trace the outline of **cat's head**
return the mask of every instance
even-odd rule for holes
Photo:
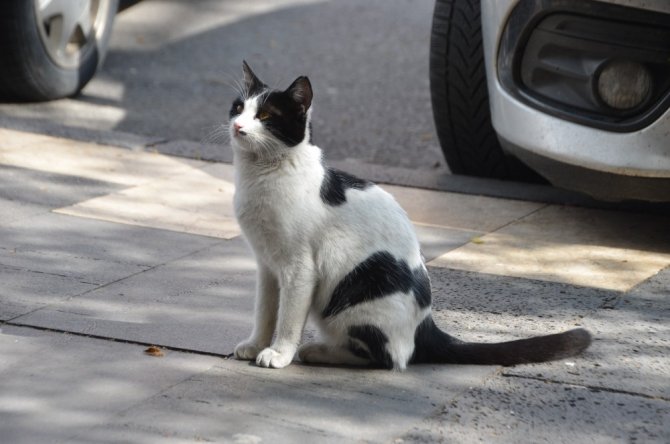
[[[286,90],[272,90],[256,76],[246,62],[243,62],[244,84],[242,94],[233,102],[230,112],[229,130],[233,144],[243,151],[261,158],[275,158],[280,156],[309,137],[309,128],[310,108],[313,94],[309,78],[300,75]]]

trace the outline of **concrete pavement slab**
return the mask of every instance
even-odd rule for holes
[[[473,239],[483,235],[485,233],[471,230],[446,228],[439,226],[435,226],[414,222],[414,227],[421,246],[421,251],[426,261],[430,261],[438,257],[447,252],[462,246]]]
[[[185,140],[172,140],[152,145],[149,150],[155,150],[160,153],[174,156],[191,158],[208,161],[229,163],[233,163],[233,155],[232,150],[227,142],[228,136],[227,124],[222,124],[211,137],[205,137],[205,141],[201,143]]]
[[[241,231],[234,217],[233,202],[234,189],[233,166],[223,164],[208,164],[205,168],[199,169],[194,168],[114,193],[84,201],[67,207],[56,209],[58,213],[128,224],[229,239],[239,235]]]
[[[6,139],[14,142],[0,143],[0,164],[45,172],[75,176],[122,185],[136,185],[154,180],[160,177],[169,177],[203,165],[201,161],[166,156],[155,152],[136,151],[72,140],[43,136],[0,128],[0,140]]]
[[[0,334],[0,441],[5,443],[22,444],[71,442],[70,437],[89,427],[107,423],[129,409],[183,381],[208,370],[219,359],[212,357],[167,351],[163,358],[155,358],[142,353],[146,347],[18,327],[3,325]]]
[[[0,197],[0,224],[5,224],[13,222],[43,213],[47,212],[49,210],[40,205],[25,203]]]
[[[566,361],[567,365],[541,364],[505,369],[504,374],[528,377],[536,377],[546,380],[558,380],[589,387],[599,387],[663,399],[670,401],[670,267],[629,292],[608,301],[582,320],[582,325],[593,333],[596,341],[589,351],[579,358]]]
[[[516,201],[478,196],[471,196],[453,193],[448,193],[387,185],[381,185],[385,190],[392,194],[408,214],[412,221],[445,227],[484,232],[494,231],[541,208],[546,205],[540,203]]]
[[[252,330],[255,277],[255,262],[243,241],[238,238],[230,241],[225,241],[144,272],[89,292],[84,296],[53,305],[15,320],[23,325],[51,328],[118,339],[149,343],[210,353],[231,354],[235,345],[249,335]]]
[[[510,276],[522,277],[623,291],[630,289],[670,264],[670,238],[667,228],[670,224],[670,217],[662,215],[635,214],[557,206],[548,206],[492,233],[482,237],[480,243],[472,243],[448,253],[432,261],[431,265]]]
[[[78,295],[96,288],[96,284],[79,280],[75,278],[55,274],[32,271],[5,265],[0,263],[0,281],[1,285],[0,302],[0,321],[7,321],[28,313],[52,303],[63,300],[69,297]]]
[[[507,443],[599,443],[604,444],[637,442],[652,443],[667,443],[670,439],[670,429],[666,423],[670,413],[670,403],[663,400],[597,390],[563,383],[552,383],[508,377],[489,378],[483,386],[473,387],[457,399],[447,403],[441,411],[401,438],[403,443],[479,443],[484,442]]]
[[[102,285],[183,256],[220,241],[204,237],[129,226],[48,213],[39,215],[14,224],[0,227],[0,263],[41,273],[48,273],[66,276]]]
[[[5,163],[4,158],[6,150],[13,152],[14,150],[53,140],[53,138],[45,134],[40,134],[37,132],[23,131],[6,128],[3,126],[0,130],[0,163]]]
[[[118,190],[120,186],[111,183],[69,175],[49,173],[5,165],[0,165],[0,224],[4,225],[31,215],[47,212],[51,209],[71,204]]]
[[[291,443],[304,441],[321,443],[362,442],[384,443],[391,442],[443,403],[456,398],[471,386],[478,385],[495,370],[490,367],[456,366],[415,366],[402,373],[388,371],[316,367],[293,365],[281,370],[263,369],[238,361],[223,361],[214,368],[130,409],[107,424],[84,432],[75,442],[189,442],[193,441],[218,442],[252,442]]]
[[[0,120],[3,128],[24,132],[58,137],[75,140],[136,150],[140,150],[165,141],[164,137],[156,136],[142,136],[121,131],[106,129],[89,129],[76,126],[62,126],[52,120],[40,118],[24,119],[20,117],[3,114],[0,110]],[[23,104],[21,106],[32,107],[32,104]]]
[[[433,307],[436,323],[447,332],[467,341],[483,341],[490,342],[515,339],[542,334],[555,333],[582,325],[582,319],[596,310],[608,301],[616,298],[619,293],[585,287],[508,277],[430,267],[429,271],[433,290]]]
[[[127,226],[77,218],[50,213],[24,218],[17,222],[0,227],[0,273],[2,280],[0,298],[0,319],[8,320],[50,304],[58,302],[132,275],[216,243],[216,239]]]

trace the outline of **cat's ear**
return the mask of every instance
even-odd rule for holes
[[[307,111],[311,105],[313,94],[311,84],[309,80],[306,76],[300,76],[293,82],[285,92],[297,103],[301,105],[303,113]]]
[[[253,95],[260,92],[264,89],[265,85],[253,72],[249,66],[246,61],[243,60],[243,66],[244,80],[246,91],[249,95]]]

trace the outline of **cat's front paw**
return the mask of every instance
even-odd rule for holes
[[[239,360],[252,360],[256,359],[262,347],[252,341],[248,340],[240,343],[235,347],[234,354],[235,358]]]
[[[278,369],[286,366],[291,363],[295,352],[283,351],[285,352],[280,352],[268,347],[261,351],[258,355],[256,359],[256,364],[261,367],[272,368]]]

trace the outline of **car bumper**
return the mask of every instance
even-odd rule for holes
[[[613,175],[635,177],[650,179],[655,178],[670,179],[670,110],[667,109],[643,127],[629,132],[612,131],[578,123],[543,112],[521,101],[503,87],[498,74],[498,57],[499,45],[508,17],[519,0],[497,0],[493,2],[481,1],[483,42],[490,100],[492,123],[504,147],[525,161],[532,163],[544,158],[544,166],[538,171],[546,176],[547,161],[573,166],[580,169],[597,171],[606,177]],[[617,0],[610,2],[630,6],[644,5],[648,9],[670,13],[670,1]],[[557,182],[556,177],[548,177],[553,182]]]

